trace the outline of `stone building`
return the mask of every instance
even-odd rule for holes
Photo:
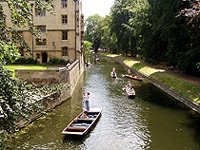
[[[83,59],[82,53],[83,35],[84,26],[83,23],[82,4],[82,0],[54,0],[54,14],[47,11],[43,10],[36,9],[33,1],[29,1],[32,8],[32,20],[34,24],[37,28],[41,30],[42,34],[42,39],[38,39],[33,35],[29,32],[28,28],[21,28],[17,29],[22,35],[28,44],[31,50],[31,54],[41,63],[47,63],[50,58],[61,58],[68,59],[72,62],[78,59],[82,61]],[[6,23],[8,26],[12,26],[11,19],[10,20],[9,10],[6,2],[1,2],[3,8],[6,15]],[[23,50],[21,55],[28,55]]]

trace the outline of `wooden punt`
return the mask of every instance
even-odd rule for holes
[[[143,78],[136,76],[128,75],[126,74],[121,76],[126,77],[134,80],[141,81],[143,80]]]
[[[87,112],[87,114],[88,118],[84,119],[81,119],[83,115],[84,111],[79,114],[76,118],[69,123],[70,124],[66,126],[62,132],[62,134],[67,135],[81,135],[79,136],[87,134],[95,125],[100,117],[102,112],[102,108],[91,108],[91,110]]]
[[[134,88],[125,87],[124,86],[123,91],[125,91],[128,97],[128,98],[133,99],[135,98],[135,92]]]

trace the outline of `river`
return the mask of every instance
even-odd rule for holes
[[[182,107],[173,99],[146,81],[140,82],[121,77],[121,74],[128,72],[121,66],[113,62],[112,60],[103,59],[98,62],[87,69],[71,99],[68,100],[61,105],[57,107],[52,111],[35,121],[16,135],[14,137],[9,143],[13,150],[200,150],[200,121],[199,117],[194,116],[192,111]],[[91,91],[91,107],[99,107],[103,108],[102,116],[93,130],[83,138],[63,136],[61,132],[67,124],[79,114],[82,110],[82,95],[83,91]],[[123,86],[130,80],[136,89],[136,98],[133,100],[128,98],[122,91]],[[114,66],[118,74],[118,78],[113,80],[110,76],[110,72]]]

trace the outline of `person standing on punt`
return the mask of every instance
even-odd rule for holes
[[[117,78],[117,74],[115,68],[113,68],[111,72],[111,76],[114,78]]]
[[[89,105],[90,97],[90,92],[86,92],[84,96],[84,105],[86,110],[89,111],[90,109],[90,103]]]

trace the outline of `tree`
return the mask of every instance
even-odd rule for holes
[[[84,41],[83,47],[84,51],[84,59],[85,63],[88,63],[91,56],[91,53],[92,43],[88,41]]]
[[[127,6],[127,10],[128,8],[131,14],[131,18],[129,20],[128,24],[126,26],[127,30],[133,34],[134,40],[135,40],[133,44],[135,44],[135,53],[140,55],[142,54],[143,44],[143,34],[147,32],[150,26],[148,18],[149,6],[148,0],[134,0],[136,1],[132,1],[131,5]]]
[[[93,45],[92,46],[95,52],[97,51],[100,46],[101,42],[101,32],[100,21],[104,18],[102,17],[97,14],[94,14],[96,15],[90,16],[88,17],[85,22],[86,29],[85,32],[85,40],[91,42]]]
[[[104,50],[109,50],[111,52],[116,53],[118,48],[117,47],[117,43],[116,45],[117,40],[115,34],[113,34],[112,35],[110,26],[111,22],[111,18],[112,19],[110,15],[108,15],[104,17],[105,18],[101,20],[100,24],[102,33],[101,38],[101,48],[106,49]]]
[[[186,1],[187,4],[184,9],[181,10],[178,16],[179,17],[184,17],[191,31],[192,37],[191,41],[193,41],[196,43],[190,45],[194,48],[191,49],[195,49],[197,50],[193,52],[189,54],[191,54],[193,53],[193,57],[197,58],[196,59],[196,60],[193,64],[193,66],[188,65],[187,69],[188,68],[190,68],[189,71],[191,68],[195,68],[195,67],[195,63],[197,68],[198,74],[200,71],[200,58],[199,53],[200,43],[198,42],[200,37],[199,29],[200,25],[200,2],[198,1]],[[194,61],[194,60],[195,59],[191,60]],[[188,58],[187,56],[186,58]],[[195,70],[197,69],[193,69]]]
[[[198,1],[192,1],[194,2],[190,1],[187,1],[188,4],[186,6],[187,8],[182,9],[179,14],[179,16],[183,15],[184,16],[188,19],[188,24],[192,24],[192,27],[200,27],[200,2]]]
[[[132,17],[133,14],[131,12],[129,6],[133,5],[133,1],[129,0],[115,0],[114,4],[111,9],[111,22],[110,26],[112,35],[115,35],[117,42],[116,42],[118,50],[117,51],[126,54],[124,55],[128,55],[128,53],[131,53],[132,55],[135,53],[136,45],[136,41],[135,37],[134,32],[130,26],[130,24],[129,22]]]

